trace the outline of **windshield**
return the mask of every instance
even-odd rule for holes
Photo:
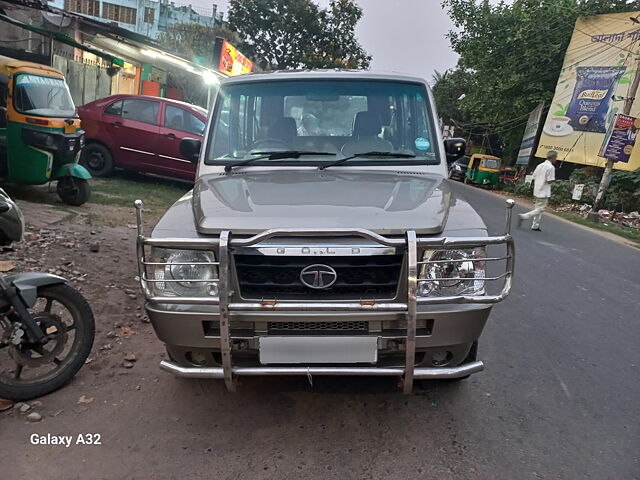
[[[412,164],[439,163],[434,130],[425,87],[418,84],[389,81],[324,80],[320,81],[292,81],[252,82],[222,86],[217,100],[212,123],[214,130],[210,138],[205,163],[224,165],[267,152],[280,151],[296,151],[330,153],[336,157],[307,155],[290,158],[267,161],[269,165],[278,164],[317,164],[365,152],[395,153],[415,158],[395,158],[391,155],[357,158],[348,164],[386,164],[395,163]],[[251,164],[260,165],[263,159]]]
[[[485,168],[494,169],[498,169],[500,168],[500,164],[498,160],[485,158],[484,161],[484,166]]]
[[[14,108],[20,113],[52,117],[72,117],[76,115],[75,107],[67,86],[64,79],[30,74],[19,74],[16,78],[13,91]]]

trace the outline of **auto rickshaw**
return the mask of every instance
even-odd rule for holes
[[[88,180],[92,176],[84,167],[78,164],[79,154],[84,142],[84,132],[80,127],[80,121],[63,75],[60,71],[48,66],[16,60],[8,57],[0,56],[0,176],[4,181],[32,185],[38,185],[57,180],[57,193],[63,202],[76,206],[84,204],[90,198],[90,188]]]
[[[501,159],[498,157],[482,154],[475,154],[471,156],[465,176],[464,182],[482,185],[496,186],[498,184],[499,180],[501,164]]]

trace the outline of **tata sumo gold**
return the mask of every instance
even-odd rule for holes
[[[451,193],[446,164],[465,154],[464,140],[441,138],[433,99],[425,80],[406,76],[342,71],[311,71],[255,74],[226,79],[219,86],[203,142],[188,138],[181,140],[181,153],[199,164],[195,187],[168,210],[148,237],[142,230],[142,201],[136,201],[138,221],[137,260],[149,318],[169,354],[161,368],[181,377],[222,379],[232,391],[239,376],[290,375],[383,375],[400,377],[404,392],[411,392],[414,379],[462,379],[484,368],[478,357],[478,340],[492,307],[509,295],[514,267],[514,246],[509,230],[512,201],[507,201],[505,234],[489,236],[485,224],[471,206]]]

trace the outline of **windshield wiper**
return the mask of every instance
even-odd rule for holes
[[[339,165],[352,159],[370,156],[388,157],[403,158],[414,158],[417,156],[413,154],[398,153],[386,152],[373,151],[367,152],[357,153],[343,158],[331,163],[323,165],[318,167],[318,170],[323,170],[327,168]]]
[[[225,167],[225,172],[230,172],[233,168],[246,165],[256,161],[268,159],[269,160],[274,160],[291,158],[296,159],[306,155],[313,156],[313,155],[320,156],[335,156],[336,153],[325,152],[303,151],[294,150],[292,151],[267,151],[255,152],[255,154],[259,156],[246,159],[236,163],[227,165]]]

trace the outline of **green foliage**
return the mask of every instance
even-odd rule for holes
[[[526,184],[524,179],[519,179],[514,181],[510,180],[504,181],[501,185],[501,189],[506,192],[512,193],[519,196],[528,197],[532,197],[533,188],[532,184]]]
[[[227,39],[232,42],[236,39],[234,34],[224,25],[217,25],[213,27],[196,24],[186,23],[169,25],[158,37],[158,41],[164,48],[181,56],[197,63],[202,63],[210,65],[213,60],[213,46],[217,37],[221,37]]]
[[[435,72],[433,78],[433,92],[439,114],[443,119],[446,125],[452,118],[458,121],[466,121],[466,115],[461,108],[461,104],[459,98],[467,93],[472,87],[472,75],[462,70],[454,70],[456,71]]]
[[[612,174],[610,184],[607,190],[604,204],[605,208],[628,212],[640,210],[640,170],[634,171],[618,171]]]
[[[352,0],[333,0],[327,9],[322,9],[311,0],[231,0],[229,7],[229,22],[232,29],[237,32],[242,39],[241,50],[250,57],[256,59],[263,69],[336,68],[361,69],[368,68],[371,60],[355,37],[355,28],[362,15],[362,9]]]
[[[612,174],[610,184],[605,197],[603,207],[612,210],[625,212],[640,211],[640,170],[634,171],[617,171]],[[580,203],[593,204],[599,182],[599,177],[595,175],[587,168],[573,170],[569,180],[558,180],[552,184],[551,191],[550,204],[555,206],[576,203],[572,198],[573,190],[576,183],[585,185]],[[515,181],[504,181],[501,185],[501,190],[520,196],[531,197],[533,193],[533,184],[526,185],[523,178]]]
[[[548,202],[552,205],[562,205],[574,202],[572,199],[573,186],[570,181],[566,180],[558,180],[552,184],[551,195]]]
[[[463,77],[465,98],[459,101],[454,109],[444,103],[440,111],[462,116],[469,122],[496,125],[493,133],[501,137],[507,155],[513,155],[521,141],[522,127],[517,128],[511,123],[508,128],[499,126],[515,118],[524,117],[542,101],[548,105],[552,98],[576,19],[580,16],[636,10],[633,4],[624,0],[557,0],[551,1],[527,0],[493,3],[486,0],[442,0],[442,5],[448,9],[456,29],[448,34],[452,47],[460,56],[457,68],[444,79],[443,90],[453,89]],[[558,104],[550,107],[557,114],[565,114],[567,106]]]

